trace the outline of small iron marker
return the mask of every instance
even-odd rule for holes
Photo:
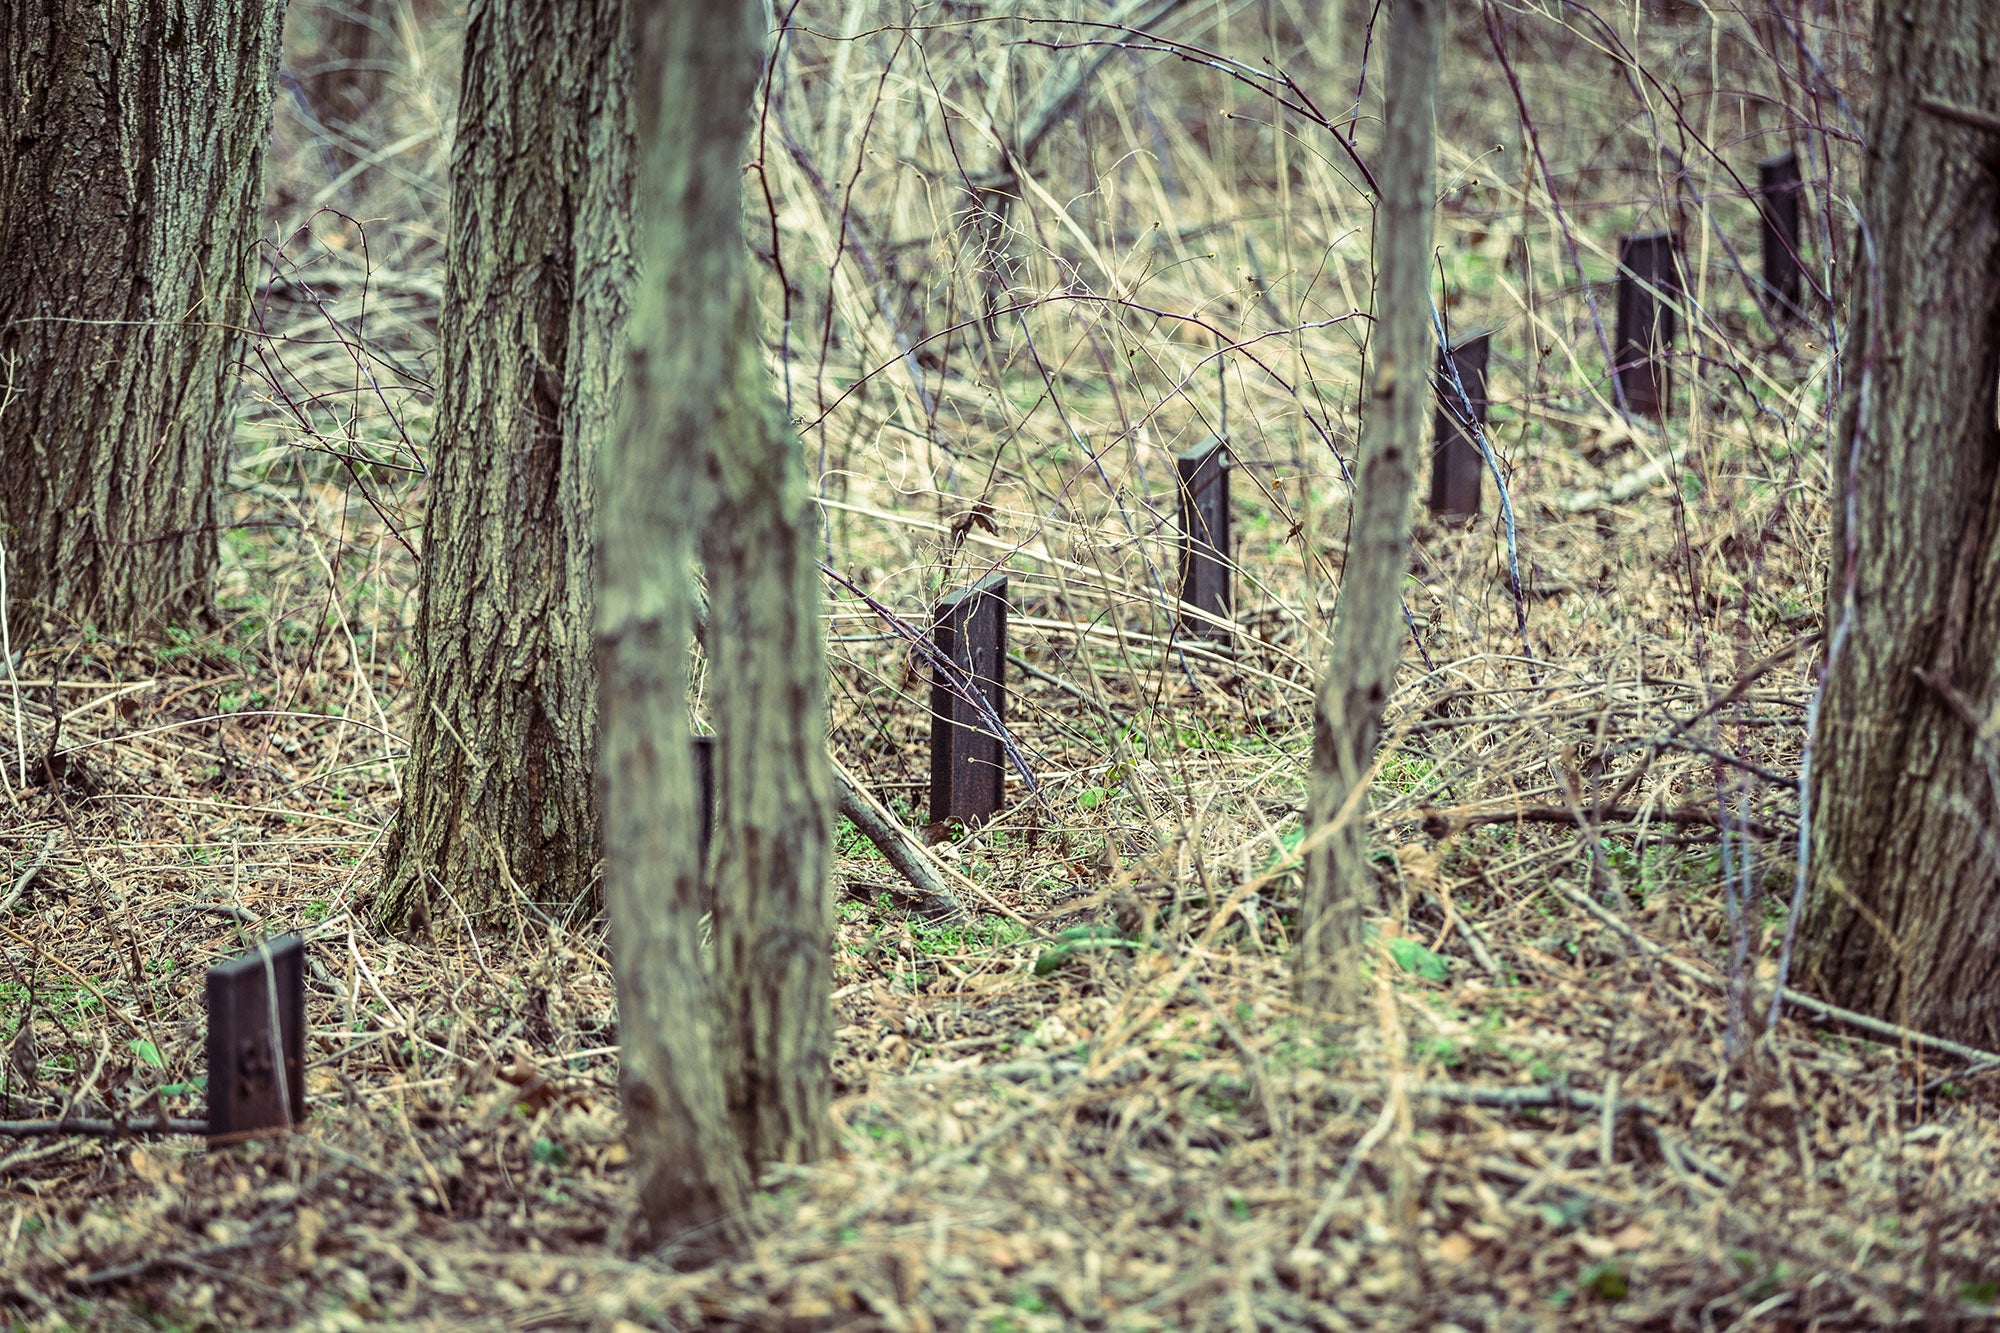
[[[1797,155],[1789,151],[1760,162],[1757,206],[1762,224],[1763,282],[1776,319],[1802,319],[1803,268],[1800,257],[1802,180]]]
[[[713,832],[715,799],[715,784],[714,769],[717,738],[712,736],[694,736],[692,740],[692,755],[699,819],[698,858],[705,874]]]
[[[1676,338],[1677,316],[1673,301],[1683,293],[1677,248],[1671,233],[1663,231],[1620,238],[1615,366],[1616,392],[1627,412],[1659,419],[1666,415],[1671,397],[1671,378],[1666,359]]]
[[[1484,428],[1487,418],[1486,374],[1490,348],[1490,332],[1478,331],[1466,334],[1439,356],[1435,442],[1429,509],[1434,518],[1477,518],[1481,512],[1482,479],[1487,466],[1475,432]]]
[[[305,1116],[304,1021],[304,942],[297,934],[288,934],[270,940],[207,971],[205,989],[208,1014],[207,1051],[209,1108],[207,1131],[210,1141],[296,1127]]]
[[[1008,584],[1004,573],[996,573],[938,603],[933,623],[933,644],[938,654],[957,669],[949,673],[932,666],[930,819],[933,824],[956,818],[970,825],[984,821],[1002,807],[1005,761],[1000,738],[977,701],[983,699],[994,721],[1004,722],[1006,633]]]
[[[1212,439],[1177,456],[1176,463],[1180,502],[1180,603],[1175,632],[1185,638],[1227,642],[1232,635],[1226,623],[1232,618],[1233,596],[1229,558],[1230,541],[1229,456],[1224,440]]]

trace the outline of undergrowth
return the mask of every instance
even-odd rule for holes
[[[1733,1069],[1725,1060],[1726,870],[1749,865],[1748,966],[1768,986],[1784,924],[1799,749],[1824,577],[1827,442],[1841,373],[1836,305],[1774,326],[1753,283],[1755,160],[1792,146],[1806,163],[1812,281],[1838,297],[1866,82],[1865,7],[1835,0],[1789,21],[1696,4],[1459,6],[1445,51],[1436,301],[1453,329],[1496,328],[1490,428],[1517,521],[1446,525],[1419,515],[1405,598],[1413,630],[1369,809],[1380,892],[1364,1010],[1318,1024],[1292,1007],[1287,980],[1314,694],[1337,596],[1372,285],[1364,182],[1379,102],[1368,4],[1163,4],[1145,36],[1065,21],[1072,6],[785,6],[747,219],[775,324],[770,363],[820,483],[829,566],[918,630],[938,595],[1004,567],[1013,587],[1009,726],[1035,774],[985,826],[935,830],[934,855],[979,917],[946,927],[899,907],[895,872],[850,828],[838,838],[836,1156],[769,1175],[751,1248],[695,1272],[628,1248],[612,975],[601,925],[563,924],[531,883],[498,933],[437,919],[426,941],[377,935],[367,910],[397,802],[409,698],[458,21],[404,0],[387,90],[363,122],[331,128],[284,96],[219,594],[224,619],[139,648],[69,626],[20,661],[7,689],[5,847],[16,876],[47,858],[0,914],[10,1115],[199,1113],[204,969],[268,930],[309,939],[309,1122],[286,1138],[211,1153],[185,1139],[20,1139],[0,1155],[1,1323],[27,1328],[448,1327],[708,1328],[1851,1327],[1990,1319],[2000,1284],[2000,1152],[1992,1074],[1792,1012]],[[926,824],[928,675],[873,607],[829,586],[834,750],[901,821]],[[1659,423],[1623,417],[1602,368],[1617,234],[1665,225],[1684,237],[1690,281],[1670,415]],[[1175,637],[1175,453],[1219,433],[1235,458],[1237,606],[1228,646]],[[1107,55],[1079,104],[1005,183],[998,150],[1069,62]],[[313,60],[312,6],[296,5],[290,65]],[[1703,712],[1756,664],[1791,646],[1725,710]],[[334,131],[364,169],[327,175]]]

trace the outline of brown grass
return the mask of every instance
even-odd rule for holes
[[[1371,807],[1383,888],[1372,1006],[1319,1029],[1291,1009],[1285,977],[1311,701],[1341,567],[1345,494],[1325,441],[1350,455],[1369,296],[1367,205],[1335,140],[1208,62],[1121,50],[1036,159],[1003,228],[970,217],[962,178],[995,160],[982,118],[1008,123],[1084,29],[860,5],[799,8],[751,185],[753,242],[792,282],[772,360],[824,479],[830,564],[915,626],[939,592],[1003,564],[1014,583],[1014,730],[1041,790],[935,850],[985,917],[945,930],[902,912],[887,865],[857,840],[839,862],[837,1157],[769,1180],[760,1240],[736,1262],[692,1271],[627,1249],[613,986],[601,928],[553,922],[524,884],[517,919],[484,936],[443,920],[425,943],[377,936],[366,910],[398,796],[455,58],[450,17],[404,11],[389,89],[364,125],[318,129],[281,97],[264,331],[253,347],[221,596],[229,623],[144,651],[69,629],[22,661],[6,689],[4,841],[18,876],[54,838],[48,861],[3,919],[10,1115],[198,1113],[204,969],[268,928],[300,928],[312,941],[310,1122],[283,1140],[211,1152],[189,1139],[21,1138],[0,1152],[0,1327],[661,1328],[1852,1327],[1987,1319],[2000,1281],[2000,1151],[1993,1078],[1910,1044],[1787,1018],[1731,1073],[1723,1057],[1732,934],[1723,869],[1747,881],[1746,973],[1768,988],[1789,889],[1810,643],[1702,717],[1757,662],[1819,629],[1833,325],[1772,333],[1728,261],[1724,237],[1756,265],[1744,174],[1790,141],[1807,160],[1821,280],[1859,178],[1845,110],[1865,103],[1865,12],[1813,5],[1804,58],[1773,59],[1731,10],[1493,8],[1562,209],[1558,217],[1478,10],[1462,7],[1446,55],[1440,282],[1453,326],[1497,326],[1493,440],[1510,467],[1531,662],[1523,657],[1502,529],[1420,524],[1406,597],[1417,629]],[[1674,220],[1690,239],[1697,307],[1665,425],[1620,422],[1599,368],[1615,234]],[[893,810],[922,822],[926,684],[922,669],[863,602],[832,597],[836,752]],[[1239,628],[1228,653],[1171,642],[1173,455],[1224,424],[1238,465]],[[1156,30],[1249,70],[1283,69],[1344,127],[1370,5],[1190,4]],[[1661,458],[1667,478],[1603,503],[1587,499]],[[312,64],[313,9],[298,5],[292,66]],[[1716,842],[1722,811],[1775,836]],[[1368,154],[1372,91],[1353,131]]]

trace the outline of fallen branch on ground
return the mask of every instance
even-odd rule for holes
[[[1420,819],[1424,833],[1439,839],[1475,827],[1523,822],[1564,824],[1581,827],[1579,812],[1560,806],[1526,806],[1495,810],[1417,810],[1409,816]],[[1586,812],[1598,823],[1650,820],[1666,824],[1719,827],[1726,821],[1731,829],[1756,838],[1771,840],[1783,836],[1778,830],[1754,821],[1740,821],[1708,809],[1689,807],[1646,809],[1613,806]]]
[[[1641,466],[1613,480],[1601,489],[1585,489],[1557,501],[1559,510],[1571,514],[1578,514],[1607,505],[1621,503],[1632,498],[1669,475],[1681,462],[1687,446],[1681,445],[1649,459]]]
[[[35,879],[46,867],[57,843],[58,831],[50,830],[38,855],[20,874],[6,898],[0,901],[0,916],[9,912]]]
[[[80,1117],[57,1119],[31,1120],[0,1120],[0,1136],[20,1138],[71,1135],[101,1137],[123,1137],[129,1135],[173,1134],[207,1134],[206,1120],[150,1117],[129,1120]]]
[[[970,920],[970,913],[934,870],[923,849],[912,836],[854,782],[836,762],[835,777],[839,798],[839,810],[882,854],[938,916],[956,920]]]
[[[1880,1037],[1957,1057],[1980,1069],[2000,1067],[2000,1055],[1836,1006],[1786,987],[1780,993],[1784,1003]],[[1609,910],[1553,878],[1546,887],[1593,916],[1637,946],[1686,977],[1720,992],[1727,985],[1725,979],[1694,963],[1678,957],[1666,947],[1644,937]]]

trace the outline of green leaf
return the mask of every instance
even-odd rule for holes
[[[1390,942],[1390,955],[1404,971],[1418,975],[1429,981],[1443,982],[1449,979],[1449,960],[1411,939],[1399,936]]]
[[[1581,1276],[1580,1283],[1601,1299],[1608,1301],[1623,1300],[1629,1293],[1629,1280],[1616,1263],[1606,1261],[1590,1266]]]
[[[131,1049],[143,1062],[163,1071],[167,1065],[155,1044],[148,1040],[138,1039],[129,1043]]]

